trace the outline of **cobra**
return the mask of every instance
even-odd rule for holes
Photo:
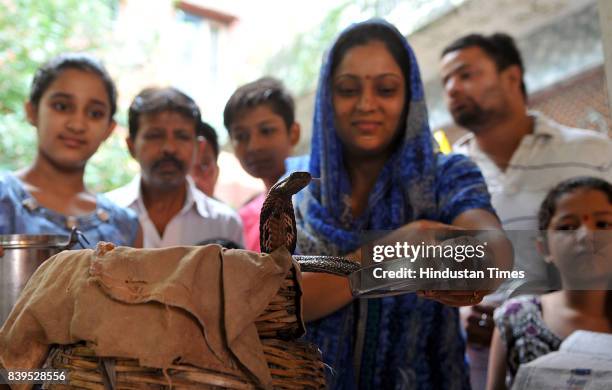
[[[311,182],[312,178],[309,173],[300,171],[291,174],[271,187],[264,201],[260,216],[260,247],[262,252],[269,253],[284,245],[293,255],[297,241],[297,228],[292,200],[292,196],[304,188]],[[294,259],[299,263],[302,272],[314,272],[329,273],[344,276],[359,270],[360,264],[340,257],[330,256],[312,256],[294,255]]]

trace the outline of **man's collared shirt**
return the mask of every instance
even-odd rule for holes
[[[557,123],[537,112],[528,112],[534,120],[534,132],[524,136],[511,158],[508,166],[504,172],[478,147],[475,136],[471,133],[458,140],[454,147],[454,151],[468,156],[477,164],[486,180],[492,203],[515,249],[515,267],[526,271],[527,278],[522,281],[508,282],[513,287],[507,287],[506,293],[513,294],[513,290],[522,284],[541,287],[541,281],[547,280],[546,264],[537,252],[535,242],[538,235],[538,214],[541,203],[549,191],[561,181],[578,176],[594,176],[612,182],[612,141],[605,135],[589,130],[570,128]]]
[[[207,240],[220,239],[229,240],[243,246],[242,224],[237,213],[227,205],[209,197],[196,188],[191,178],[188,177],[186,183],[187,189],[185,202],[183,208],[167,224],[161,237],[150,218],[142,198],[141,178],[138,174],[131,182],[124,186],[107,193],[107,197],[119,205],[133,209],[138,215],[143,231],[143,248],[155,248],[179,245],[195,245]]]
[[[537,229],[537,216],[541,202],[551,188],[562,181],[577,176],[593,176],[612,181],[612,141],[605,135],[589,130],[570,128],[557,123],[537,112],[529,112],[530,116],[534,118],[534,132],[523,137],[506,170],[502,171],[485,153],[480,150],[473,134],[468,134],[457,141],[454,147],[454,151],[468,156],[477,164],[483,174],[492,197],[492,203],[506,229]]]

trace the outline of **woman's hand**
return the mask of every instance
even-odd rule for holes
[[[443,239],[447,232],[454,232],[464,230],[464,227],[445,224],[440,222],[428,220],[418,220],[407,224],[392,232],[376,242],[375,245],[389,245],[393,246],[397,243],[416,243],[430,245],[440,243]],[[435,300],[447,305],[454,306],[464,306],[478,304],[487,292],[485,291],[475,291],[421,290],[416,293],[421,297]],[[418,259],[415,261],[423,261],[423,259]]]
[[[417,295],[421,297],[431,299],[447,305],[456,307],[476,305],[481,302],[484,296],[490,293],[489,291],[469,290],[462,291],[458,290],[425,290],[417,292]]]
[[[512,268],[512,247],[501,229],[498,219],[488,211],[476,209],[467,211],[461,214],[449,225],[434,221],[420,220],[407,224],[385,237],[384,241],[390,243],[394,241],[399,242],[422,242],[426,244],[440,243],[440,236],[447,232],[466,230],[484,230],[489,244],[487,250],[490,257],[487,267],[494,265],[499,268],[507,270]],[[472,290],[423,290],[416,293],[421,297],[432,299],[444,304],[457,307],[475,305],[481,302],[484,296],[488,294],[503,281],[492,280],[485,286],[476,287]]]

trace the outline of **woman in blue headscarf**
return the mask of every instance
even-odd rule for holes
[[[491,205],[485,183],[478,169],[465,157],[437,154],[428,123],[423,88],[416,60],[406,40],[395,27],[381,20],[373,20],[351,26],[340,35],[328,53],[322,67],[316,100],[309,170],[319,180],[310,185],[295,201],[299,231],[298,252],[305,254],[347,255],[360,249],[362,232],[403,229],[407,233],[424,229],[453,226],[471,229],[501,229]],[[321,347],[324,360],[332,368],[327,384],[333,389],[371,388],[376,389],[459,389],[470,388],[464,360],[464,344],[460,335],[457,310],[440,302],[458,305],[476,304],[482,297],[471,292],[469,296],[427,294],[439,302],[412,294],[368,300],[352,300],[347,278],[320,274],[304,274],[304,317],[308,322],[306,338]]]

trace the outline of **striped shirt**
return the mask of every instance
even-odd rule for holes
[[[515,236],[525,248],[518,248],[515,243],[516,254],[515,265],[526,270],[529,278],[545,277],[546,269],[532,242],[538,228],[537,217],[540,205],[549,190],[561,181],[577,176],[596,176],[612,182],[612,141],[605,135],[593,131],[567,127],[557,123],[537,112],[528,112],[534,120],[534,131],[523,138],[513,155],[506,170],[502,171],[478,146],[474,135],[470,133],[458,140],[454,147],[454,151],[469,156],[481,169],[491,195],[493,206],[510,236]]]

